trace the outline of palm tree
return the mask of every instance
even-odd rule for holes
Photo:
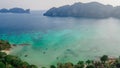
[[[53,65],[51,65],[50,68],[57,68]]]
[[[99,59],[104,63],[108,60],[108,56],[106,55],[104,55]]]
[[[86,63],[87,64],[89,65],[92,61],[91,60],[87,60]]]
[[[84,68],[85,64],[84,66],[84,61],[80,61],[76,64],[78,64],[77,67],[80,68]]]

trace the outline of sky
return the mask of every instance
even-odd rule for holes
[[[18,7],[26,9],[30,8],[32,10],[47,10],[53,7],[57,7],[65,5],[70,5],[77,2],[81,2],[85,3],[90,2],[99,2],[105,4],[105,5],[108,4],[115,6],[120,6],[120,0],[0,0],[0,8],[6,8],[10,9],[8,8]]]

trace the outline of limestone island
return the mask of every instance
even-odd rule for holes
[[[105,5],[97,2],[93,2],[85,3],[77,2],[79,3],[76,3],[72,5],[67,5],[59,7],[58,8],[54,7],[48,10],[47,12],[43,14],[44,16],[57,17],[82,17],[85,18],[83,17],[88,18],[107,18],[111,17],[120,18],[120,6],[114,7],[111,5]]]
[[[26,9],[18,8],[13,8],[9,9],[3,8],[4,9],[0,9],[0,13],[30,13],[30,9]]]

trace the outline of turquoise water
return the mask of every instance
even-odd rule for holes
[[[69,62],[77,63],[79,60],[96,59],[100,56],[106,54],[112,56],[119,56],[120,48],[120,20],[118,19],[111,18],[105,19],[91,19],[79,18],[75,18],[67,17],[69,18],[49,17],[45,17],[41,15],[43,14],[38,12],[34,12],[30,14],[0,14],[1,15],[0,20],[0,30],[0,39],[2,39],[10,41],[11,44],[17,44],[17,46],[12,49],[11,54],[17,55],[18,56],[22,59],[32,64],[35,64],[40,67],[43,66],[47,66],[51,64],[55,64],[58,62]],[[25,45],[26,43],[26,46],[20,46],[24,44]],[[25,57],[25,55],[28,55],[28,57]]]

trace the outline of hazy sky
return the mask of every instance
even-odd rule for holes
[[[120,5],[120,0],[0,0],[0,8],[8,8],[17,7],[21,7],[27,9],[25,8],[29,8],[33,10],[46,10],[52,7],[58,7],[63,5],[72,4],[76,2],[91,2],[95,1],[105,4],[110,4],[114,6]]]

